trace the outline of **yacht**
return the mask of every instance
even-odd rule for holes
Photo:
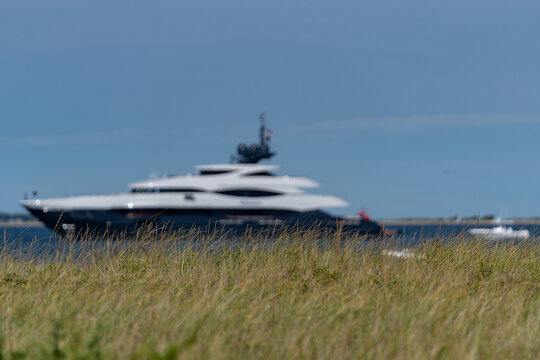
[[[515,230],[511,227],[505,226],[505,225],[514,223],[510,220],[504,220],[500,218],[495,218],[492,222],[495,226],[491,228],[477,228],[469,229],[468,231],[471,235],[488,240],[527,240],[530,236],[530,231],[523,229]]]
[[[316,228],[333,231],[351,231],[371,235],[380,235],[384,233],[383,228],[363,215],[339,217],[328,213],[325,209],[349,206],[346,201],[336,196],[328,195],[310,194],[307,190],[319,187],[319,184],[308,178],[283,175],[277,175],[278,166],[258,163],[264,159],[270,159],[276,154],[270,150],[271,132],[267,129],[262,114],[259,135],[259,143],[250,145],[240,144],[237,149],[237,155],[231,157],[231,163],[196,166],[197,173],[180,176],[173,176],[136,182],[129,185],[130,192],[118,194],[78,196],[58,198],[22,200],[21,204],[48,227],[58,233],[69,233],[89,231],[105,232],[134,231],[142,226],[160,226],[172,228],[224,228],[239,232],[250,228],[258,230],[284,226],[303,229]]]

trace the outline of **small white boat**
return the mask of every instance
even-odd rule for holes
[[[401,250],[384,250],[383,249],[382,254],[386,256],[390,256],[398,258],[412,258],[425,259],[425,255],[419,255],[415,254],[411,249],[405,248]]]
[[[508,240],[512,239],[517,240],[522,240],[526,239],[530,237],[530,232],[527,230],[515,230],[511,227],[503,226],[504,225],[499,225],[492,228],[474,228],[468,230],[469,234],[489,240]],[[501,223],[500,219],[497,223]]]

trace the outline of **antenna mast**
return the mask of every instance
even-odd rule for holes
[[[266,114],[264,110],[259,117],[261,123],[259,133],[260,140],[259,144],[253,144],[249,146],[245,144],[239,144],[237,152],[237,156],[232,156],[230,159],[239,163],[250,164],[254,164],[258,163],[261,159],[268,159],[274,156],[276,152],[271,152],[269,142],[271,138],[271,134],[266,132],[269,130],[266,128],[265,119]]]
[[[259,117],[260,123],[261,121],[260,132],[260,144],[261,146],[265,146],[266,144],[266,139],[265,132],[266,134],[265,117],[265,111],[263,111]]]

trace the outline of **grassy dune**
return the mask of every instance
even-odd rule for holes
[[[236,247],[206,235],[161,235],[158,242],[150,232],[128,242],[116,241],[108,244],[88,242],[67,243],[54,259],[42,261],[21,257],[15,250],[4,249],[0,258],[1,358],[134,359],[276,358],[477,359],[501,358],[534,359],[540,354],[540,242],[517,245],[494,246],[457,237],[450,243],[431,241],[414,249],[418,257],[406,259],[384,256],[381,251],[390,245],[358,239],[342,242],[335,239],[323,247],[315,243],[316,234],[290,234],[271,241],[262,236],[246,236]]]

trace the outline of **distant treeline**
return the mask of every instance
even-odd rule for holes
[[[22,213],[0,213],[0,222],[13,221],[31,221],[35,220],[31,215]]]

